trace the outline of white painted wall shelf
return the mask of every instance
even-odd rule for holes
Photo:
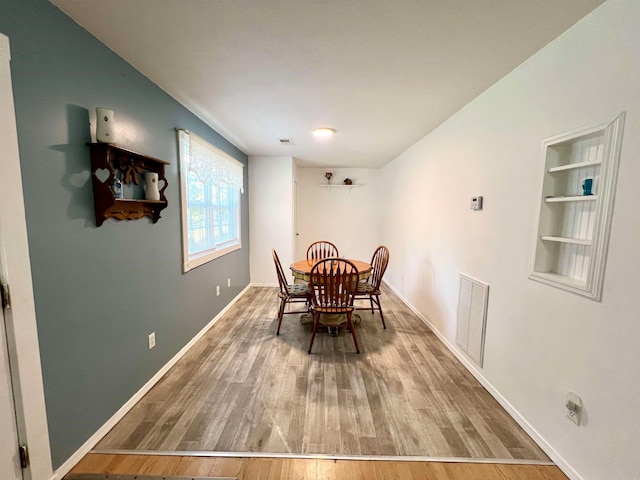
[[[592,241],[589,239],[582,239],[565,237],[561,237],[549,236],[544,235],[540,237],[544,241],[548,241],[555,242],[572,244],[581,245],[591,245]]]
[[[548,169],[548,173],[552,173],[565,171],[575,169],[586,168],[599,165],[601,164],[601,161],[586,161],[584,162],[574,163],[570,164],[553,167]]]
[[[318,184],[317,186],[321,188],[325,188],[329,189],[334,188],[345,188],[349,189],[350,192],[352,188],[360,187],[364,185],[362,184],[354,184],[350,185],[340,184]]]
[[[602,288],[622,137],[625,116],[624,112],[611,122],[571,132],[548,139],[543,142],[544,156],[544,171],[535,251],[530,275],[531,279],[597,300],[601,299]],[[591,184],[590,194],[585,195],[585,186]]]
[[[549,197],[545,198],[545,202],[549,203],[568,202],[592,201],[597,200],[598,196],[596,195],[582,195],[580,196],[565,196]]]
[[[541,272],[537,274],[537,280],[553,285],[554,284],[561,284],[565,286],[567,290],[573,289],[578,290],[584,290],[587,286],[587,282],[585,281],[569,277],[559,274],[551,272]]]

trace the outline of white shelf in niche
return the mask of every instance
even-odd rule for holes
[[[599,301],[601,298],[609,236],[615,193],[625,114],[623,113],[610,122],[556,136],[543,141],[543,158],[544,164],[539,216],[530,279],[534,280]],[[586,179],[592,179],[592,195],[583,195],[583,186]]]
[[[547,197],[544,199],[546,203],[571,202],[588,201],[593,201],[597,200],[598,196],[596,195],[583,195],[581,196],[567,196]]]
[[[596,166],[601,165],[601,161],[587,161],[583,162],[575,163],[553,167],[547,169],[548,173],[553,173],[576,169],[592,167]]]
[[[589,239],[582,239],[566,237],[562,237],[548,236],[541,236],[541,240],[561,243],[565,243],[579,245],[592,245],[592,241]]]
[[[574,293],[578,293],[588,287],[586,281],[568,277],[560,274],[548,272],[541,272],[537,274],[537,280],[552,285],[556,285],[560,284],[564,285],[565,290],[573,291]]]

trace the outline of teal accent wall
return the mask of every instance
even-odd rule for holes
[[[245,193],[242,197],[243,248],[183,275],[181,267],[181,227],[179,201],[178,153],[176,127],[191,130],[247,165],[247,156],[196,117],[46,0],[0,0],[0,32],[10,37],[11,63],[29,242],[50,439],[54,469],[60,466],[162,367],[249,283],[248,181],[245,167]],[[117,133],[124,129],[127,137],[116,142],[123,146],[169,162],[167,195],[169,205],[156,225],[148,218],[132,221],[107,220],[100,228],[95,227],[88,143],[91,139],[90,116],[98,106],[114,109]],[[147,336],[155,330],[157,346],[148,351]],[[216,298],[215,285],[221,285],[222,295]],[[227,289],[227,278],[231,278],[232,286]]]

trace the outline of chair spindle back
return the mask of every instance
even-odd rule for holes
[[[339,257],[339,253],[337,247],[333,243],[326,241],[318,241],[313,243],[308,247],[307,254],[307,260],[319,260],[327,258],[334,258]]]
[[[369,279],[370,283],[377,289],[379,289],[383,276],[387,268],[389,260],[389,249],[385,246],[379,246],[375,251],[372,257],[371,263],[372,267],[372,273]]]
[[[312,267],[310,275],[310,286],[312,293],[312,300],[315,308],[320,309],[324,312],[342,312],[353,307],[353,300],[357,288],[358,276],[358,271],[356,266],[351,262],[345,259],[333,258],[328,258],[319,261]]]

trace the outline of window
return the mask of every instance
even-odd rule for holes
[[[178,130],[180,160],[181,206],[183,246],[183,272],[187,271],[221,256],[241,248],[241,206],[240,195],[243,191],[243,164],[199,137],[185,130]]]

